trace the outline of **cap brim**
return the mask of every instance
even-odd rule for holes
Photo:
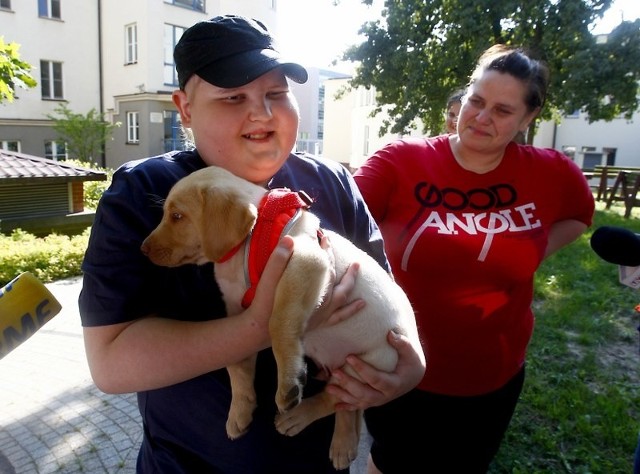
[[[264,74],[278,67],[282,67],[283,73],[292,80],[301,84],[307,82],[308,74],[305,68],[298,64],[289,62],[283,62],[276,52],[270,49],[249,51],[219,60],[194,72],[206,81],[216,86],[224,88],[232,88],[246,85]]]

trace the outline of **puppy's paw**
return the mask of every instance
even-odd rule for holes
[[[306,369],[298,373],[297,377],[292,379],[290,384],[285,380],[280,384],[276,393],[276,403],[280,413],[290,410],[299,404],[302,398],[303,390],[307,380],[307,374]]]
[[[236,439],[245,434],[252,420],[252,414],[254,406],[249,406],[237,407],[232,403],[230,408],[226,426],[227,435],[231,439]]]
[[[298,434],[312,422],[314,421],[314,418],[310,416],[310,412],[305,407],[305,402],[303,399],[302,403],[290,410],[276,415],[275,424],[277,431],[282,434],[288,436],[294,436]]]
[[[353,440],[347,442],[343,444],[334,436],[330,448],[330,458],[336,470],[340,470],[347,469],[354,460],[356,459],[358,450],[358,443],[353,443]]]

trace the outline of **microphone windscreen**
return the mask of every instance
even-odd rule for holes
[[[640,265],[640,236],[632,231],[620,227],[606,226],[602,226],[595,230],[590,240],[591,247],[598,256],[606,261],[617,265],[634,267]]]
[[[0,360],[6,355],[30,337],[47,322],[60,312],[61,306],[58,301],[42,282],[29,272],[24,272],[0,289]]]

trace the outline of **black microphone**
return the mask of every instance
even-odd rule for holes
[[[602,226],[595,230],[590,240],[591,247],[596,254],[605,261],[622,266],[635,267],[640,265],[640,235],[633,232],[625,228],[609,226]]]

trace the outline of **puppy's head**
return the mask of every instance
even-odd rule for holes
[[[193,173],[177,182],[170,191],[164,203],[162,220],[144,241],[141,247],[142,252],[155,264],[169,267],[190,263],[200,264],[218,261],[246,238],[253,227],[257,216],[257,209],[243,190],[244,184],[253,185],[218,167],[208,167]]]

